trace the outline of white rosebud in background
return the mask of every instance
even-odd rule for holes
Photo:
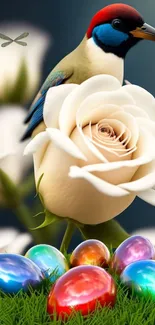
[[[28,233],[21,233],[17,230],[13,228],[1,228],[0,231],[0,253],[22,254],[23,254],[28,245],[30,245],[33,241],[33,237]]]
[[[14,42],[9,45],[5,47],[0,47],[0,101],[12,103],[24,103],[24,102],[32,99],[36,92],[40,83],[42,67],[44,56],[51,42],[51,40],[48,34],[39,29],[27,24],[5,23],[0,25],[0,33],[10,37],[10,38],[14,39],[23,33],[28,31],[29,35],[27,37],[21,40],[27,43],[27,46],[24,46],[17,44]],[[0,45],[8,41],[0,38]]]
[[[155,246],[155,228],[139,228],[141,229],[134,230],[131,234],[132,236],[137,235],[143,236],[149,239],[154,246]]]
[[[115,217],[127,208],[137,196],[149,203],[155,205],[155,164],[155,98],[145,90],[140,87],[132,85],[121,86],[118,80],[111,76],[105,75],[99,75],[89,79],[80,85],[71,84],[50,88],[47,94],[44,107],[44,121],[47,129],[34,137],[25,150],[25,154],[34,152],[34,162],[36,185],[43,174],[39,189],[46,208],[53,213],[62,217],[69,217],[85,224],[98,224],[109,220]]]
[[[23,151],[26,143],[20,142],[21,136],[25,129],[25,125],[23,125],[23,121],[27,112],[22,107],[14,106],[0,106],[0,140],[1,138],[0,145],[0,167],[9,177],[15,184],[19,184],[22,180],[25,174],[32,165],[32,157],[23,157]]]

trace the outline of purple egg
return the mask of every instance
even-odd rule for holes
[[[114,254],[111,263],[111,268],[118,274],[122,274],[120,273],[124,270],[127,265],[129,265],[134,262],[140,260],[151,260],[155,259],[155,249],[152,243],[146,238],[142,236],[136,235],[132,236],[119,245]]]

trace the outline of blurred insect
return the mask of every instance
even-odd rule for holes
[[[30,34],[27,32],[25,32],[23,33],[14,39],[11,38],[1,33],[0,34],[0,38],[7,41],[7,42],[2,43],[1,46],[1,47],[5,47],[9,45],[14,42],[22,46],[27,46],[27,43],[22,41],[20,40],[24,38],[25,38]]]

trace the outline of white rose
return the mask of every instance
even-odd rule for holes
[[[145,237],[150,240],[153,245],[155,246],[155,229],[154,227],[150,228],[146,227],[148,228],[141,228],[137,229],[131,233],[131,236],[135,236],[136,235]]]
[[[28,157],[27,156],[25,160],[23,156],[23,151],[26,143],[20,142],[21,136],[25,129],[25,125],[23,125],[23,121],[26,115],[26,111],[24,108],[16,106],[0,106],[0,140],[1,138],[0,145],[0,167],[10,178],[15,184],[19,184],[24,177],[24,175],[32,165],[32,157]],[[0,202],[1,200],[1,194],[0,196]]]
[[[21,233],[17,230],[13,228],[1,228],[0,231],[0,253],[6,253],[19,254],[23,254],[27,246],[31,244],[33,241],[33,240],[32,236],[28,233]]]
[[[5,97],[8,92],[20,92],[21,88],[24,82],[25,88],[24,97],[25,101],[30,99],[34,96],[40,82],[41,76],[42,67],[44,56],[48,48],[50,43],[50,39],[48,34],[39,29],[27,24],[5,23],[0,25],[0,33],[10,37],[14,39],[20,35],[25,32],[29,33],[28,37],[20,40],[27,43],[27,46],[22,46],[14,42],[7,46],[0,49],[0,100],[5,101]],[[20,89],[15,89],[17,81],[19,78],[20,75],[19,85]],[[0,45],[8,41],[0,38]],[[21,77],[21,73],[24,75]]]
[[[62,217],[69,217],[85,224],[98,224],[110,220],[119,214],[129,206],[137,196],[152,204],[155,204],[155,193],[153,189],[155,181],[155,100],[152,95],[140,87],[132,85],[121,86],[118,80],[111,76],[105,75],[99,75],[89,79],[80,85],[63,85],[49,89],[44,106],[44,121],[47,129],[34,137],[25,150],[25,154],[34,153],[35,180],[37,184],[41,175],[44,174],[39,189],[47,209],[52,212]]]

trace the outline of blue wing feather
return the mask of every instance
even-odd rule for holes
[[[29,123],[28,127],[21,140],[22,141],[23,141],[30,137],[32,134],[34,130],[43,120],[43,110],[46,94],[49,88],[55,86],[57,86],[63,83],[66,78],[64,73],[59,71],[49,75],[42,87],[40,92],[40,96],[32,106],[25,120],[25,123]]]
[[[27,129],[22,139],[23,141],[29,137],[30,137],[35,128],[43,121],[43,103],[41,106],[40,105],[36,111],[35,109],[35,112],[33,114]]]
[[[45,98],[47,91],[45,91],[41,93],[41,97],[36,101],[32,107],[32,108],[29,112],[24,122],[24,123],[28,123],[36,110],[40,108],[39,107],[43,105],[45,100]]]

